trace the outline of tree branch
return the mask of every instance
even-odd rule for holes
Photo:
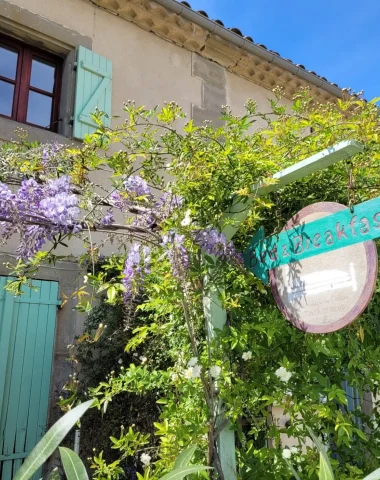
[[[158,234],[146,228],[137,226],[125,225],[119,224],[115,224],[104,226],[100,225],[98,226],[94,225],[90,225],[86,222],[82,221],[77,223],[73,225],[60,225],[38,217],[28,214],[29,219],[25,219],[22,223],[29,225],[34,225],[47,227],[56,226],[64,226],[72,230],[73,230],[75,226],[79,226],[83,229],[90,229],[91,231],[106,232],[111,233],[120,231],[124,231],[132,233],[138,233],[152,236],[156,239],[161,242],[161,236]],[[9,217],[0,216],[0,222],[8,223],[15,225],[15,224]]]

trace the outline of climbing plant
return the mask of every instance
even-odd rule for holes
[[[378,290],[369,308],[357,322],[342,331],[326,335],[307,335],[288,324],[275,307],[267,287],[245,269],[240,256],[258,226],[264,224],[268,234],[277,233],[287,219],[305,205],[321,200],[338,201],[347,205],[378,195],[380,150],[377,100],[370,102],[352,94],[333,104],[315,104],[307,89],[298,93],[290,104],[276,88],[265,112],[258,112],[254,100],[247,101],[244,114],[236,117],[227,106],[222,114],[223,126],[215,129],[209,122],[197,127],[174,102],[150,110],[130,102],[123,106],[125,121],[109,129],[102,124],[102,111],[92,115],[98,131],[85,139],[83,148],[30,144],[25,140],[3,145],[0,156],[0,216],[3,242],[19,237],[18,262],[8,267],[16,278],[7,288],[16,294],[44,262],[54,263],[75,236],[84,241],[83,255],[77,260],[90,266],[78,295],[77,309],[89,314],[101,295],[112,308],[121,309],[128,335],[116,338],[109,335],[103,319],[90,327],[77,343],[111,342],[125,343],[126,357],[109,359],[112,370],[98,384],[82,391],[107,418],[108,407],[122,394],[154,398],[159,410],[158,421],[154,421],[154,441],[127,426],[111,436],[112,448],[118,451],[119,459],[110,463],[97,449],[90,463],[95,478],[119,478],[123,461],[134,454],[143,478],[155,478],[170,470],[178,454],[188,443],[198,445],[196,462],[216,466],[213,474],[223,478],[216,443],[221,429],[215,404],[221,402],[236,431],[239,477],[248,479],[255,475],[270,479],[291,478],[285,459],[290,459],[309,478],[318,478],[318,451],[304,445],[308,425],[328,444],[335,478],[358,479],[379,465],[378,412],[349,411],[343,380],[358,389],[364,402],[369,401],[369,392],[377,393],[380,376],[380,352],[377,341],[379,301]],[[265,199],[255,196],[257,182],[269,182],[272,174],[346,139],[361,141],[365,149],[349,163],[342,162],[280,190]],[[220,299],[228,315],[227,325],[210,345],[207,341],[203,301],[212,287],[220,292]],[[239,201],[250,210],[233,243],[227,240],[221,230],[235,221],[224,213]],[[70,381],[63,404],[67,410],[78,401],[77,383]],[[273,417],[280,407],[290,419],[286,426],[277,426]],[[283,434],[295,438],[293,449],[282,448]],[[75,345],[69,350],[74,359],[79,351]]]

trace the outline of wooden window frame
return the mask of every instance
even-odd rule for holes
[[[58,56],[40,49],[18,40],[0,34],[0,46],[9,47],[10,49],[17,50],[18,54],[15,79],[13,80],[0,75],[0,80],[14,85],[14,93],[11,116],[0,114],[0,117],[11,119],[21,123],[33,126],[58,133],[59,117],[59,110],[62,81],[63,59]],[[52,105],[50,121],[50,127],[45,127],[27,122],[29,91],[33,91],[52,98]],[[30,85],[31,77],[32,61],[35,56],[55,66],[54,84],[53,91],[49,92]]]

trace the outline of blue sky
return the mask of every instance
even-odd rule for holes
[[[367,100],[380,95],[380,0],[319,0],[318,2],[305,0],[272,0],[268,2],[261,0],[188,0],[194,10],[205,10],[211,19],[220,19],[229,28],[238,27],[244,35],[250,35],[256,43],[262,43],[282,56],[302,65],[342,87],[351,87],[357,92],[363,89]]]

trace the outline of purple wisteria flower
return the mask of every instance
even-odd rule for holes
[[[38,205],[40,200],[43,198],[43,191],[42,186],[37,183],[34,179],[30,179],[22,182],[21,186],[18,190],[17,195],[20,200],[23,200],[29,204],[30,203]]]
[[[142,247],[137,243],[132,244],[125,262],[124,271],[124,277],[122,282],[126,290],[125,295],[125,300],[129,299],[140,290],[143,285],[145,276],[150,273],[150,248],[146,246]]]
[[[122,194],[124,193],[121,189],[113,191],[109,196],[109,199],[113,206],[114,206],[122,211],[126,211],[130,208],[131,204],[131,196],[136,197],[140,197],[144,196],[149,198],[149,199],[153,198],[151,191],[146,181],[139,176],[131,176],[123,182],[122,187],[128,195]]]
[[[174,211],[180,207],[183,201],[181,197],[166,192],[159,201],[153,202],[143,206],[138,206],[138,213],[132,222],[132,226],[137,226],[145,228],[151,228],[172,215]],[[127,195],[131,193],[136,196],[144,196],[149,197],[149,200],[153,200],[153,196],[146,182],[140,177],[132,176],[122,184],[126,187],[126,192],[116,190],[111,193],[108,198],[111,205],[124,213],[133,211],[136,206],[133,202],[133,198]]]
[[[73,225],[80,212],[79,208],[77,206],[78,202],[76,196],[72,194],[70,195],[66,193],[58,193],[57,195],[48,197],[41,200],[39,207],[40,207],[39,211],[43,216],[58,225]]]
[[[113,206],[114,206],[122,211],[127,209],[129,207],[130,203],[130,202],[117,191],[113,191],[109,196],[109,199]]]
[[[45,189],[46,193],[52,196],[53,196],[59,193],[69,193],[71,190],[72,186],[70,177],[66,175],[63,176],[53,180],[49,179],[47,182]]]
[[[167,250],[168,257],[171,264],[172,270],[174,275],[179,278],[182,278],[185,272],[189,267],[189,255],[184,243],[185,241],[185,236],[175,232],[171,232],[164,236],[162,240],[163,245],[166,246]]]
[[[232,242],[227,240],[225,234],[219,232],[215,229],[210,228],[206,228],[193,233],[194,242],[203,250],[210,255],[214,255],[220,258],[225,260],[232,259],[236,260],[238,256],[234,246]]]
[[[14,199],[15,201],[15,196],[6,184],[0,183],[0,215],[7,218],[12,210]]]
[[[143,196],[147,196],[151,197],[152,195],[151,191],[147,183],[144,179],[139,176],[135,175],[136,176],[131,176],[126,180],[124,182],[124,186],[127,192],[135,194],[138,197]]]
[[[114,217],[112,209],[108,209],[106,213],[102,219],[101,220],[101,225],[104,226],[110,225],[114,223]]]
[[[56,159],[57,154],[63,146],[58,144],[59,143],[55,142],[52,145],[48,144],[44,145],[42,153],[42,164],[44,167],[48,167],[52,160],[55,162],[57,161],[57,157]]]
[[[7,185],[0,183],[0,203],[1,231],[4,243],[14,234],[19,233],[20,243],[17,252],[20,257],[26,259],[34,255],[47,242],[59,233],[77,233],[81,228],[78,218],[79,212],[77,196],[71,193],[71,182],[69,177],[64,176],[57,179],[50,180],[45,184],[39,184],[33,179],[24,180],[17,192],[12,193]]]
[[[42,160],[42,164],[45,165],[47,164],[49,157],[49,151],[47,147],[45,146],[43,149]]]
[[[151,255],[150,257],[151,252],[151,248],[146,246],[144,246],[142,250],[143,250],[144,267],[144,271],[145,275],[148,275],[150,273]]]
[[[156,209],[160,218],[164,219],[170,216],[176,209],[180,208],[183,202],[183,198],[177,195],[171,193],[165,192],[160,199],[156,204]]]
[[[46,228],[36,225],[27,225],[24,230],[23,237],[20,238],[20,242],[16,250],[17,253],[20,258],[29,258],[35,253],[41,249],[46,242],[46,240],[51,240],[53,236]]]

